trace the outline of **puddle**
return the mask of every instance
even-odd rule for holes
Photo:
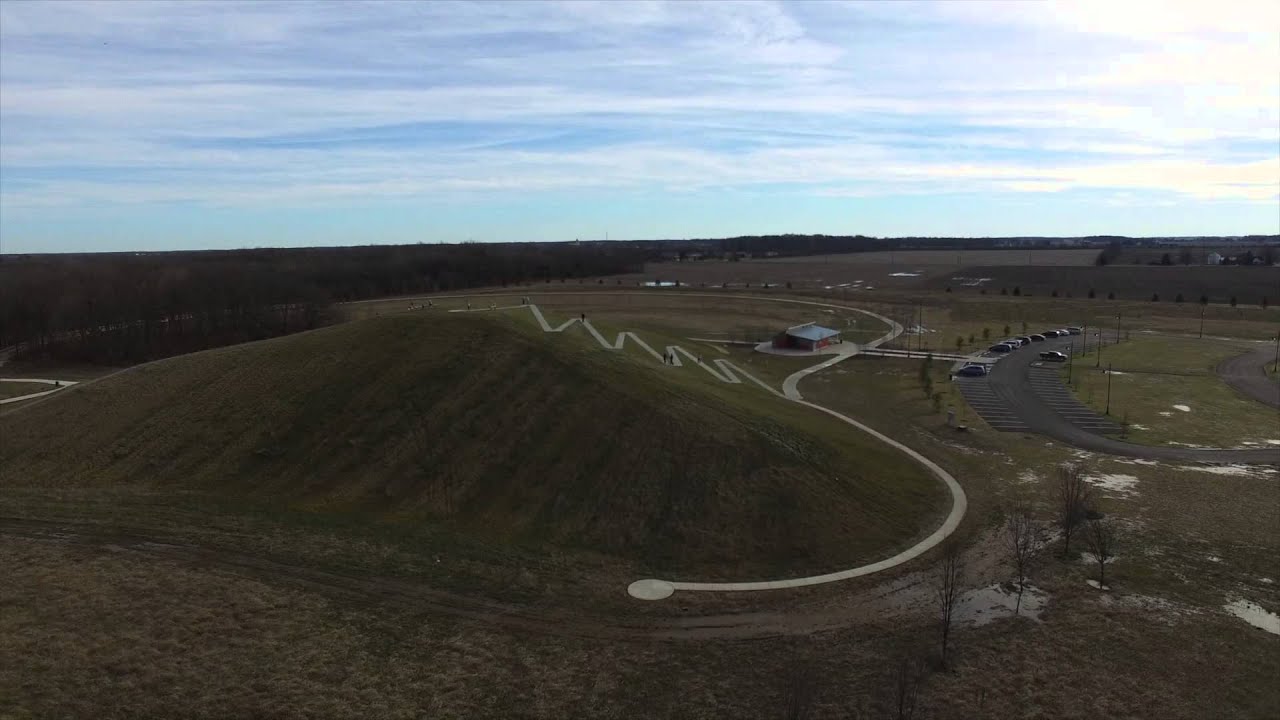
[[[1179,469],[1224,476],[1241,477],[1263,477],[1274,474],[1276,471],[1272,468],[1267,466],[1236,464],[1234,465],[1206,465],[1202,466],[1192,465],[1179,466]]]
[[[1117,496],[1126,496],[1136,492],[1135,487],[1139,479],[1135,476],[1124,474],[1102,474],[1086,476],[1085,480],[1091,484]]]
[[[1248,600],[1240,599],[1224,605],[1224,609],[1229,613],[1243,620],[1253,626],[1272,634],[1280,635],[1280,616],[1267,611],[1259,605]]]
[[[1182,412],[1189,412],[1192,410],[1189,406],[1182,404],[1176,404],[1171,407]]]
[[[980,627],[1000,618],[1012,617],[1018,602],[1016,587],[996,584],[987,587],[968,591],[959,598],[954,613],[954,621]],[[1036,620],[1048,602],[1049,598],[1048,594],[1028,583],[1022,597],[1020,615]]]

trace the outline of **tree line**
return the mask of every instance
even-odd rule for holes
[[[113,364],[136,362],[311,329],[328,322],[332,303],[361,299],[634,272],[642,267],[643,253],[624,246],[560,244],[470,244],[100,254],[0,256],[0,348],[12,347],[16,357]]]

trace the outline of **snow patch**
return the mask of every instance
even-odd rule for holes
[[[1001,617],[1013,617],[1018,601],[1017,586],[998,584],[965,592],[959,599],[953,615],[957,622],[978,626],[985,625]],[[1022,596],[1020,614],[1037,621],[1049,599],[1048,594],[1028,583]]]
[[[1170,417],[1174,414],[1173,413],[1168,411],[1160,411],[1158,414],[1163,417]]]
[[[891,277],[919,277],[921,273],[915,272],[896,272],[888,274]]]
[[[1026,484],[1032,484],[1038,482],[1039,476],[1033,471],[1029,470],[1025,470],[1018,474],[1018,482]]]
[[[1280,616],[1266,610],[1256,603],[1244,599],[1240,599],[1223,605],[1224,609],[1229,613],[1243,620],[1253,626],[1275,635],[1280,635]]]
[[[1224,476],[1241,477],[1264,477],[1275,472],[1272,468],[1267,466],[1236,464],[1230,465],[1187,465],[1179,466],[1179,469]]]
[[[1105,591],[1109,591],[1110,587],[1105,585],[1101,585],[1097,580],[1090,579],[1086,581],[1089,586],[1099,590]]]
[[[1123,459],[1117,458],[1113,461],[1123,464],[1132,464],[1150,466],[1154,466],[1159,464],[1160,461],[1148,459]]]
[[[1098,474],[1084,477],[1086,481],[1106,491],[1122,497],[1136,492],[1135,487],[1138,480],[1136,476],[1124,474]]]
[[[1264,441],[1268,444],[1275,445],[1280,445],[1280,439],[1268,439]]]
[[[1182,412],[1190,412],[1191,408],[1184,404],[1176,404],[1171,407]]]
[[[1092,552],[1081,552],[1081,562],[1090,565],[1097,565],[1098,563],[1097,558]],[[1112,556],[1107,559],[1105,564],[1112,564],[1116,560],[1118,556]]]
[[[1103,374],[1116,375],[1125,375],[1128,374],[1122,371],[1106,370]]]

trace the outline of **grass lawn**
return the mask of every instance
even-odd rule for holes
[[[1149,336],[1135,338],[1103,349],[1100,368],[1094,368],[1097,355],[1079,356],[1072,374],[1076,396],[1099,412],[1107,408],[1107,385],[1110,378],[1110,416],[1129,423],[1129,441],[1155,445],[1177,443],[1210,447],[1245,447],[1280,438],[1280,418],[1254,401],[1239,396],[1213,372],[1220,361],[1251,349],[1250,345],[1198,339]],[[1061,369],[1065,379],[1068,369]]]
[[[35,383],[7,381],[0,383],[0,400],[32,394],[56,389],[53,385],[49,385],[41,383]]]

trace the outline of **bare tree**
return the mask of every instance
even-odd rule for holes
[[[1058,491],[1057,522],[1063,533],[1064,542],[1063,553],[1064,557],[1069,557],[1072,532],[1085,518],[1088,506],[1092,498],[1092,492],[1089,483],[1085,480],[1086,468],[1082,463],[1065,463],[1057,468],[1057,487]]]
[[[814,706],[814,691],[813,674],[808,664],[800,664],[794,668],[788,677],[786,691],[786,720],[806,720],[812,717]]]
[[[1099,573],[1099,586],[1101,590],[1106,587],[1105,573],[1106,565],[1114,556],[1116,544],[1116,533],[1113,525],[1104,519],[1090,519],[1085,530],[1085,539],[1090,552],[1098,565]]]
[[[916,713],[920,689],[926,674],[926,669],[921,654],[914,646],[910,646],[899,654],[895,662],[893,672],[894,704],[896,713],[894,717],[898,720],[911,720]]]
[[[1015,615],[1020,614],[1020,607],[1028,576],[1042,547],[1040,523],[1035,519],[1029,508],[1021,506],[1007,514],[1004,539],[1016,572],[1018,592]]]
[[[953,622],[954,611],[958,601],[963,573],[963,565],[959,543],[950,540],[944,547],[944,553],[938,571],[935,587],[935,594],[938,602],[940,639],[940,664],[945,668],[947,660],[948,645]]]

